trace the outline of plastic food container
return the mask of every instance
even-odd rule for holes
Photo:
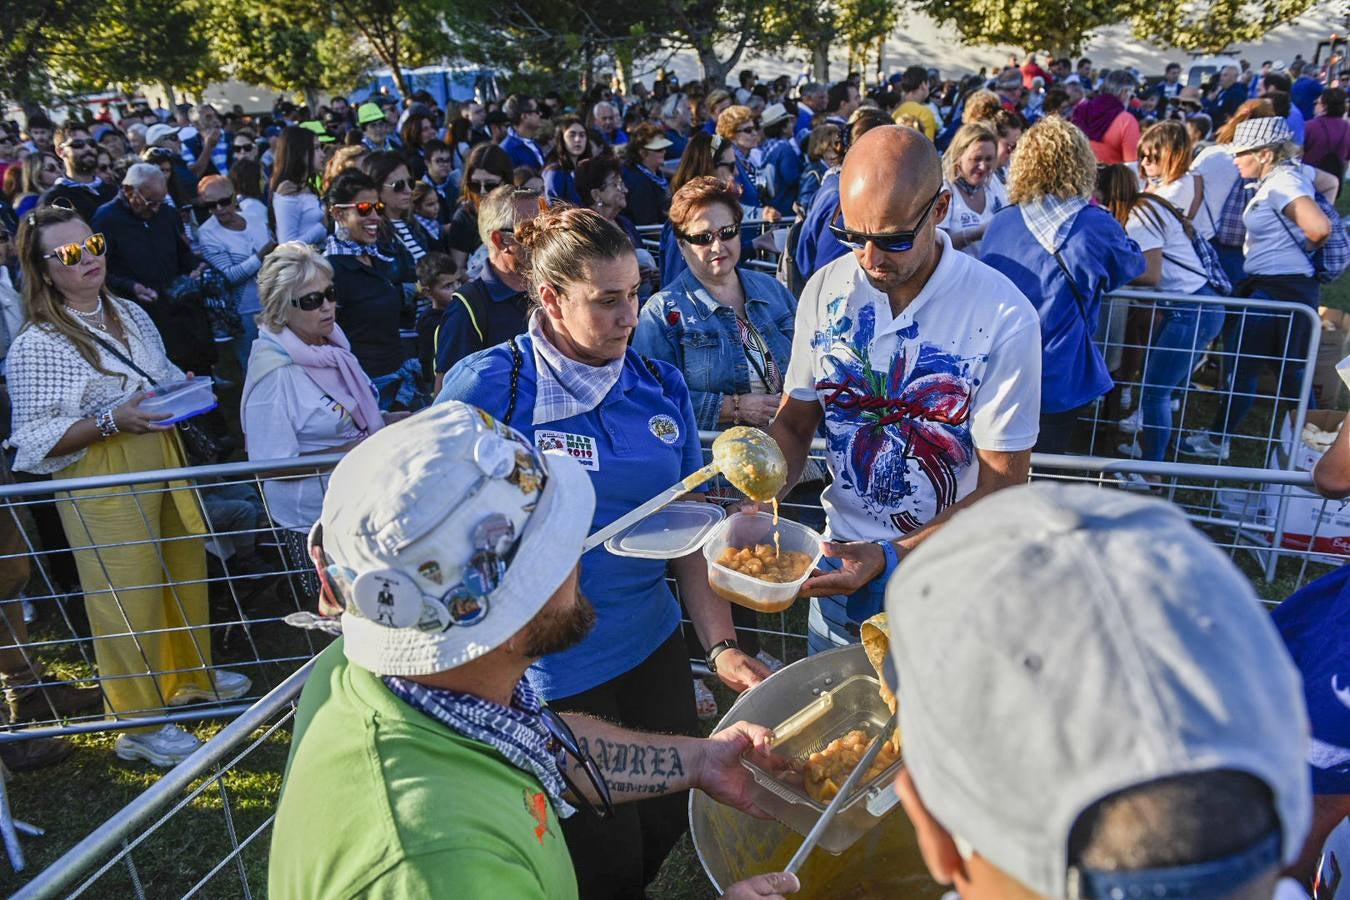
[[[890,711],[880,697],[877,678],[869,675],[855,674],[845,678],[834,687],[820,692],[794,714],[775,727],[774,754],[788,759],[801,760],[853,730],[863,730],[870,740],[878,734],[890,719]],[[893,786],[895,774],[904,762],[896,761],[872,779],[860,782],[826,830],[818,846],[834,854],[840,854],[879,822],[899,802]],[[750,757],[744,757],[742,763],[763,790],[756,794],[755,801],[784,825],[805,836],[829,805],[815,801],[802,788],[760,768]]]
[[[169,425],[214,409],[217,405],[217,399],[213,391],[213,380],[208,376],[196,376],[184,381],[162,384],[147,392],[140,404],[141,408],[151,413],[168,414],[170,418],[157,421],[158,425]]]
[[[703,549],[708,565],[710,587],[722,598],[759,612],[778,612],[787,608],[794,602],[802,585],[816,567],[822,555],[820,535],[810,528],[780,516],[778,525],[774,527],[772,514],[758,512],[732,514],[716,529],[704,545]],[[781,552],[791,551],[803,553],[812,558],[803,575],[794,582],[770,583],[739,572],[715,562],[727,547],[742,548],[759,544],[773,544],[775,527],[779,534]]]
[[[709,533],[725,519],[725,512],[718,504],[696,501],[677,501],[671,503],[605,542],[604,547],[613,554],[624,556],[657,559],[669,559],[682,557],[698,550],[708,538]]]

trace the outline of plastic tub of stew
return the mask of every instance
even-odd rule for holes
[[[140,404],[141,408],[148,412],[169,415],[168,419],[160,420],[155,424],[169,425],[212,410],[217,406],[217,399],[213,391],[213,379],[208,376],[195,376],[187,380],[159,385],[146,393]]]
[[[812,529],[782,517],[775,527],[771,513],[735,513],[723,521],[705,543],[703,549],[708,565],[710,588],[721,597],[755,611],[768,613],[784,611],[794,602],[802,585],[816,567],[822,555],[822,537]],[[779,538],[775,547],[775,530]]]

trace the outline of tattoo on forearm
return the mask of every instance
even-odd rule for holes
[[[671,745],[635,744],[608,741],[604,739],[579,737],[578,741],[582,750],[592,756],[612,792],[632,794],[664,794],[671,790],[671,779],[684,778],[686,771],[679,750]]]

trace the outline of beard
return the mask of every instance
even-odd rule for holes
[[[560,652],[576,645],[588,634],[596,619],[596,613],[590,601],[578,590],[573,604],[563,609],[554,609],[549,605],[544,607],[526,627],[522,640],[521,653],[528,658],[535,659]]]
[[[93,174],[97,168],[97,154],[79,153],[72,161],[72,166],[76,174],[86,175]]]

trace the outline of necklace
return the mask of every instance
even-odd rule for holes
[[[98,303],[95,309],[89,312],[82,311],[67,304],[63,304],[65,309],[89,325],[105,332],[108,330],[104,317],[103,297],[100,295]]]

